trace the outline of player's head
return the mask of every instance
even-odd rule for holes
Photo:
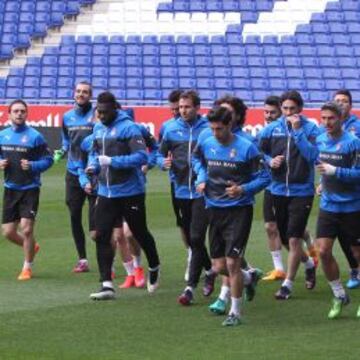
[[[197,92],[193,90],[189,90],[189,91],[182,92],[179,98],[179,112],[181,117],[186,121],[193,121],[197,116],[200,107],[200,103],[201,101],[199,96]]]
[[[230,138],[232,138],[233,112],[225,107],[220,106],[213,109],[209,111],[208,115],[208,119],[210,124],[210,127],[215,138],[221,143],[227,143]]]
[[[282,115],[286,116],[290,116],[292,115],[301,113],[302,109],[303,109],[304,103],[300,93],[298,91],[294,90],[290,90],[285,92],[281,95],[280,100]]]
[[[281,110],[280,97],[272,95],[267,97],[264,102],[264,119],[266,123],[267,124],[268,124],[280,117],[282,113]]]
[[[97,98],[97,110],[98,118],[104,125],[108,125],[113,122],[117,116],[118,104],[114,95],[110,92],[105,91],[99,94]]]
[[[23,125],[25,122],[27,118],[28,111],[28,107],[25,101],[21,100],[22,99],[18,99],[13,101],[9,104],[8,109],[9,117],[13,125],[18,126]]]
[[[342,120],[341,120],[343,112],[341,106],[335,102],[327,102],[321,107],[320,116],[321,122],[324,127],[329,135],[334,136],[341,134],[342,128]]]
[[[352,96],[350,91],[346,89],[339,89],[334,95],[333,100],[341,107],[343,112],[342,114],[342,118],[343,120],[347,119],[350,115],[350,114],[352,107]]]
[[[228,109],[233,115],[233,127],[237,127],[238,126],[242,127],[244,125],[246,117],[247,107],[243,101],[243,100],[237,97],[229,95],[226,95],[221,98],[217,99],[214,104],[216,106],[224,107]]]
[[[89,104],[92,96],[92,87],[90,83],[85,81],[80,81],[76,86],[74,92],[74,99],[77,105],[81,107]]]
[[[171,91],[169,95],[168,96],[168,101],[170,110],[174,118],[175,118],[180,116],[179,109],[179,98],[183,91],[179,89],[174,89],[176,90]]]

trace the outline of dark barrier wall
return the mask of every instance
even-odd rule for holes
[[[41,133],[42,133],[46,140],[51,150],[59,149],[61,145],[61,128],[47,127],[36,127],[35,129]],[[5,127],[0,127],[0,131],[1,130]]]

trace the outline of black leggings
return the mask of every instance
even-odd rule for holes
[[[111,242],[112,231],[117,219],[121,218],[125,219],[132,233],[143,250],[147,259],[150,268],[155,268],[159,266],[159,258],[154,238],[147,228],[145,202],[145,194],[134,196],[115,198],[98,197],[97,204],[95,210],[96,236],[96,241],[97,257],[100,275],[100,281],[111,281],[111,268],[114,256],[114,251]]]

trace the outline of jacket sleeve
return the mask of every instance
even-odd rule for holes
[[[63,117],[62,129],[61,133],[62,141],[62,149],[64,152],[68,152],[70,144],[69,136],[67,126],[66,128],[65,121],[65,117]]]
[[[197,175],[197,180],[196,178],[195,184],[196,186],[207,181],[208,176],[207,175],[207,168],[205,159],[202,146],[201,143],[198,143],[195,148],[192,155],[192,166],[194,171]]]
[[[314,124],[311,129],[308,136],[303,128],[296,130],[292,130],[292,133],[295,143],[299,150],[301,154],[309,163],[313,163],[317,160],[319,153],[318,149],[315,143],[316,138],[320,133],[318,127]]]
[[[263,189],[269,185],[271,181],[268,167],[265,162],[262,155],[260,154],[258,150],[254,144],[252,144],[248,152],[247,157],[251,167],[252,171],[251,181],[242,185],[241,185],[245,193],[255,194]]]
[[[146,147],[148,150],[148,163],[149,169],[154,168],[152,167],[156,166],[157,161],[157,157],[159,146],[155,138],[145,126],[141,125],[141,132],[145,142]]]
[[[50,150],[42,135],[39,134],[36,138],[35,140],[34,147],[34,151],[36,160],[34,160],[30,162],[31,166],[31,170],[35,173],[40,173],[45,171],[52,166],[53,162],[53,158]]]
[[[159,148],[157,154],[156,161],[158,166],[163,170],[165,170],[163,166],[165,158],[167,157],[167,155],[171,148],[168,140],[166,132],[164,132]]]
[[[352,166],[351,168],[347,168],[337,167],[336,170],[335,176],[345,182],[350,183],[358,183],[360,179],[360,140],[356,139],[353,143],[352,150]]]
[[[111,161],[110,166],[117,169],[131,168],[135,168],[140,167],[148,163],[148,156],[146,150],[145,142],[142,136],[140,131],[134,123],[128,127],[127,132],[127,143],[130,150],[130,155],[123,155],[115,156],[111,157]]]

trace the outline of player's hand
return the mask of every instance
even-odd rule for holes
[[[286,117],[286,121],[291,124],[291,126],[294,130],[298,130],[301,126],[301,119],[299,114],[293,114],[293,115]]]
[[[55,150],[54,153],[53,159],[55,164],[58,164],[62,158],[63,158],[65,153],[62,149],[57,149],[59,150]]]
[[[100,166],[109,166],[111,163],[111,157],[105,155],[101,155],[98,157]]]
[[[282,164],[285,159],[286,158],[282,155],[279,155],[275,157],[270,161],[270,167],[274,169],[278,169]]]
[[[321,196],[322,190],[322,184],[318,184],[320,185],[317,185],[315,191],[316,191],[316,195]]]
[[[1,160],[0,161],[0,170],[4,170],[9,164],[9,161],[7,159],[3,159]]]
[[[84,190],[87,194],[91,195],[93,190],[92,185],[89,183],[87,183],[84,188]]]
[[[164,159],[163,164],[163,168],[167,170],[169,170],[170,169],[172,165],[173,157],[172,153],[169,151],[166,158]]]
[[[29,161],[25,159],[21,159],[20,161],[20,165],[22,170],[26,171],[30,169],[31,165]]]
[[[196,188],[196,191],[201,194],[204,194],[206,186],[206,184],[204,181],[203,183],[199,183]]]
[[[142,173],[145,175],[146,175],[149,169],[148,165],[143,165],[141,168]]]
[[[232,181],[228,181],[228,184],[229,186],[225,188],[225,191],[228,196],[232,198],[238,197],[242,195],[244,191],[242,187],[241,186],[236,184],[236,183]]]
[[[93,175],[95,172],[95,168],[93,166],[89,166],[85,169],[85,173],[88,175]]]
[[[320,164],[316,166],[317,170],[319,171],[320,175],[334,176],[336,172],[336,167],[327,163],[320,163]]]

